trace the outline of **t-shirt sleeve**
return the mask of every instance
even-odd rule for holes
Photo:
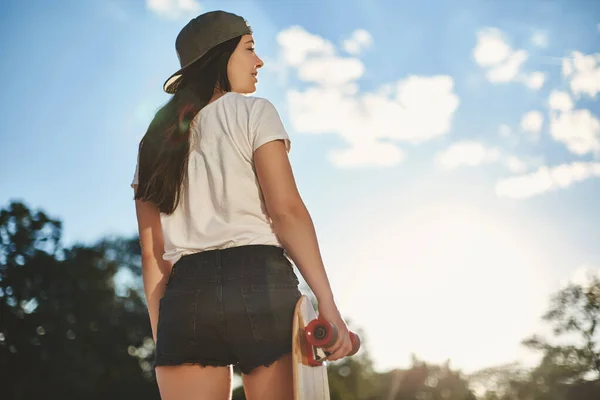
[[[291,141],[278,112],[273,104],[269,101],[260,97],[253,106],[250,114],[249,133],[250,144],[252,148],[252,151],[256,151],[259,147],[271,141],[282,139],[285,143],[287,152],[291,150]]]
[[[139,181],[138,182],[139,166],[139,158],[138,161],[136,163],[135,170],[132,181],[130,185],[133,189],[135,184],[136,185],[137,185]]]

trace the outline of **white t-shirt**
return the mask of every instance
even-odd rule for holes
[[[289,153],[291,143],[277,110],[267,99],[228,92],[202,109],[191,122],[188,174],[180,202],[172,215],[160,214],[165,246],[164,259],[174,263],[183,255],[209,250],[252,244],[265,244],[283,247],[273,230],[255,172],[253,162],[253,152],[262,145],[273,140],[284,139]],[[138,165],[131,186],[138,183]]]

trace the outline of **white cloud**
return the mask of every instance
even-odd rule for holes
[[[596,162],[573,162],[568,164],[564,164],[552,167],[542,166],[535,172],[530,174],[507,178],[499,181],[496,186],[496,194],[501,197],[506,197],[516,199],[521,199],[531,197],[549,191],[568,187],[575,183],[594,177],[600,177],[600,163]]]
[[[547,33],[541,31],[537,31],[532,35],[531,40],[531,41],[536,47],[545,48],[548,46],[548,37]]]
[[[506,83],[515,81],[520,82],[532,89],[538,89],[542,87],[546,79],[546,74],[538,71],[531,73],[521,71],[523,65],[528,58],[528,53],[524,50],[513,50],[506,38],[503,32],[496,28],[486,28],[476,33],[477,41],[473,52],[473,56],[477,64],[486,69],[486,76],[489,81],[493,83]]]
[[[496,65],[505,60],[512,52],[512,50],[506,42],[505,38],[502,32],[495,28],[487,28],[477,33],[477,42],[473,52],[473,56],[478,64],[485,67]]]
[[[573,51],[571,57],[563,60],[563,76],[570,78],[570,88],[574,95],[578,97],[584,94],[594,99],[600,90],[600,66],[597,65],[600,58],[600,54],[586,55],[578,51]]]
[[[332,56],[328,56],[322,58],[307,60],[298,66],[298,74],[301,79],[307,82],[313,82],[325,86],[338,86],[347,84],[361,77],[364,73],[365,69],[363,63],[359,60],[355,58],[344,58]]]
[[[346,95],[336,88],[330,88],[312,87],[303,92],[295,90],[289,90],[287,96],[291,123],[297,131],[305,133],[320,133],[349,132],[357,128],[354,123],[353,116],[356,117],[360,115],[359,106],[358,102],[351,96]],[[360,136],[359,130],[355,136]]]
[[[573,72],[573,68],[572,64],[570,60],[565,58],[565,59],[562,60],[562,71],[563,77],[569,77]]]
[[[494,67],[487,72],[487,77],[490,82],[497,83],[504,83],[512,81],[518,76],[521,66],[526,60],[528,56],[526,50],[519,50],[511,54],[505,62]]]
[[[498,161],[500,157],[500,153],[497,149],[487,148],[481,143],[473,141],[462,141],[453,144],[443,151],[437,154],[435,158],[435,161],[438,166],[445,169],[453,169],[462,166],[476,166],[485,163],[490,163]]]
[[[550,133],[555,140],[561,142],[567,146],[568,150],[577,155],[582,155],[593,152],[596,156],[600,155],[600,121],[593,115],[589,109],[574,109],[574,103],[569,93],[555,90],[551,92],[548,102],[550,110]],[[562,74],[568,82],[571,92],[576,99],[586,96],[595,99],[600,91],[600,66],[597,65],[600,60],[600,53],[587,55],[577,51],[573,51],[570,57],[562,59]]]
[[[530,74],[520,74],[519,80],[532,89],[540,89],[543,85],[546,79],[546,74],[542,72],[537,71]]]
[[[542,113],[538,111],[530,111],[523,115],[520,126],[522,130],[526,132],[531,133],[537,136],[540,132],[542,128],[544,118]]]
[[[361,53],[364,49],[368,48],[372,45],[373,41],[371,34],[367,31],[363,29],[356,29],[353,33],[349,39],[344,40],[342,46],[346,52],[353,55],[357,55]]]
[[[551,110],[557,110],[562,112],[566,112],[572,110],[574,105],[569,94],[563,91],[553,90],[550,94],[548,104]]]
[[[529,167],[527,162],[526,162],[515,156],[508,156],[505,161],[507,167],[511,172],[516,173],[523,173],[527,171]]]
[[[187,15],[198,14],[202,9],[198,1],[194,0],[146,0],[146,5],[148,9],[160,16],[171,19],[176,19],[181,18]]]
[[[276,39],[283,52],[283,59],[286,64],[294,67],[298,67],[310,57],[331,56],[334,54],[334,47],[330,42],[319,36],[308,32],[299,26],[293,26],[278,33]]]
[[[379,167],[387,167],[395,165],[399,163],[403,160],[404,156],[403,152],[396,146],[392,144],[373,141],[355,142],[351,148],[332,150],[329,155],[329,159],[332,164],[341,168]]]
[[[600,151],[600,121],[592,115],[590,111],[586,109],[570,111],[560,113],[551,112],[550,116],[550,132],[552,137],[557,141],[564,143],[571,152],[580,155],[588,153],[594,153],[598,154]]]
[[[391,139],[415,143],[423,142],[449,132],[452,115],[458,106],[458,97],[452,93],[453,85],[452,78],[443,76],[431,77],[418,77],[412,76],[394,85],[392,98],[380,93],[357,93],[351,90],[344,92],[344,88],[320,86],[311,87],[303,91],[293,90],[288,91],[288,100],[291,121],[297,131],[308,133],[329,133],[336,132],[349,141],[356,141],[366,137],[374,139]]]
[[[440,168],[449,170],[461,167],[471,167],[483,164],[499,163],[504,166],[513,173],[523,173],[527,171],[532,163],[531,161],[526,161],[514,155],[503,155],[501,151],[495,148],[488,147],[479,142],[471,140],[462,140],[451,145],[446,149],[438,153],[435,157],[435,164]]]
[[[372,126],[385,137],[415,143],[423,142],[448,133],[453,115],[459,104],[458,96],[453,93],[454,83],[452,77],[445,75],[435,76],[411,76],[396,83],[395,97],[389,98],[376,94],[365,94],[362,98],[366,119],[363,124],[365,129]]]
[[[338,134],[348,144],[350,148],[332,151],[328,157],[333,164],[339,167],[349,168],[353,166],[387,166],[397,164],[403,160],[403,152],[392,141],[401,142],[420,143],[445,134],[449,132],[453,115],[460,102],[454,91],[454,80],[449,76],[410,76],[396,82],[385,82],[372,92],[361,93],[356,82],[364,73],[365,69],[361,61],[353,57],[341,57],[337,55],[334,46],[327,40],[307,32],[303,28],[296,26],[279,33],[277,39],[281,47],[284,62],[295,69],[300,80],[311,84],[303,90],[295,88],[287,91],[287,100],[290,122],[298,133],[320,134],[329,133]]]

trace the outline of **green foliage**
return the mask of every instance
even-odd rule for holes
[[[41,212],[33,212],[21,203],[12,203],[7,209],[0,212],[0,307],[2,312],[0,351],[0,385],[3,397],[13,399],[50,398],[73,399],[129,399],[134,394],[146,398],[159,398],[148,361],[152,354],[152,344],[149,323],[143,299],[134,290],[122,297],[115,294],[114,275],[122,268],[118,245],[129,241],[117,241],[112,247],[107,241],[92,247],[76,246],[65,250],[60,244],[61,223]]]
[[[522,342],[524,346],[541,354],[541,362],[531,370],[526,370],[515,365],[488,369],[479,372],[471,377],[472,382],[478,382],[488,389],[483,399],[488,400],[591,400],[600,398],[598,338],[598,324],[600,320],[600,280],[594,276],[590,276],[585,283],[576,284],[572,283],[562,289],[552,296],[549,309],[541,318],[551,325],[556,339],[567,335],[569,341],[554,345],[548,340],[538,335],[533,335]]]
[[[589,381],[598,379],[600,370],[597,337],[597,328],[600,321],[600,280],[594,276],[590,276],[586,282],[581,284],[570,284],[561,290],[552,297],[550,308],[541,318],[552,325],[554,334],[559,337],[567,334],[573,343],[567,344],[554,345],[542,337],[535,335],[523,341],[524,345],[543,354],[540,365],[532,371],[531,378],[544,392],[567,393],[569,388],[583,384]]]
[[[429,364],[419,359],[413,355],[412,366],[405,370],[396,369],[380,376],[378,381],[379,393],[370,399],[403,400],[477,400],[470,388],[469,384],[460,371],[452,370],[449,361],[442,365]]]
[[[366,348],[368,341],[365,332],[357,329],[353,329],[352,322],[347,320],[350,329],[358,333],[361,338],[362,348],[358,353],[351,357],[346,357],[328,364],[328,374],[331,397],[332,400],[355,400],[369,398],[376,391],[375,382],[376,373],[373,368],[373,362]]]

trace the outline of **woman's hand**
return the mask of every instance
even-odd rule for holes
[[[349,335],[349,331],[347,326],[335,304],[331,303],[319,303],[318,310],[319,318],[323,319],[334,324],[337,327],[338,337],[335,343],[331,347],[323,349],[328,353],[330,353],[326,358],[327,361],[334,361],[343,358],[351,352],[352,348],[352,343]]]

